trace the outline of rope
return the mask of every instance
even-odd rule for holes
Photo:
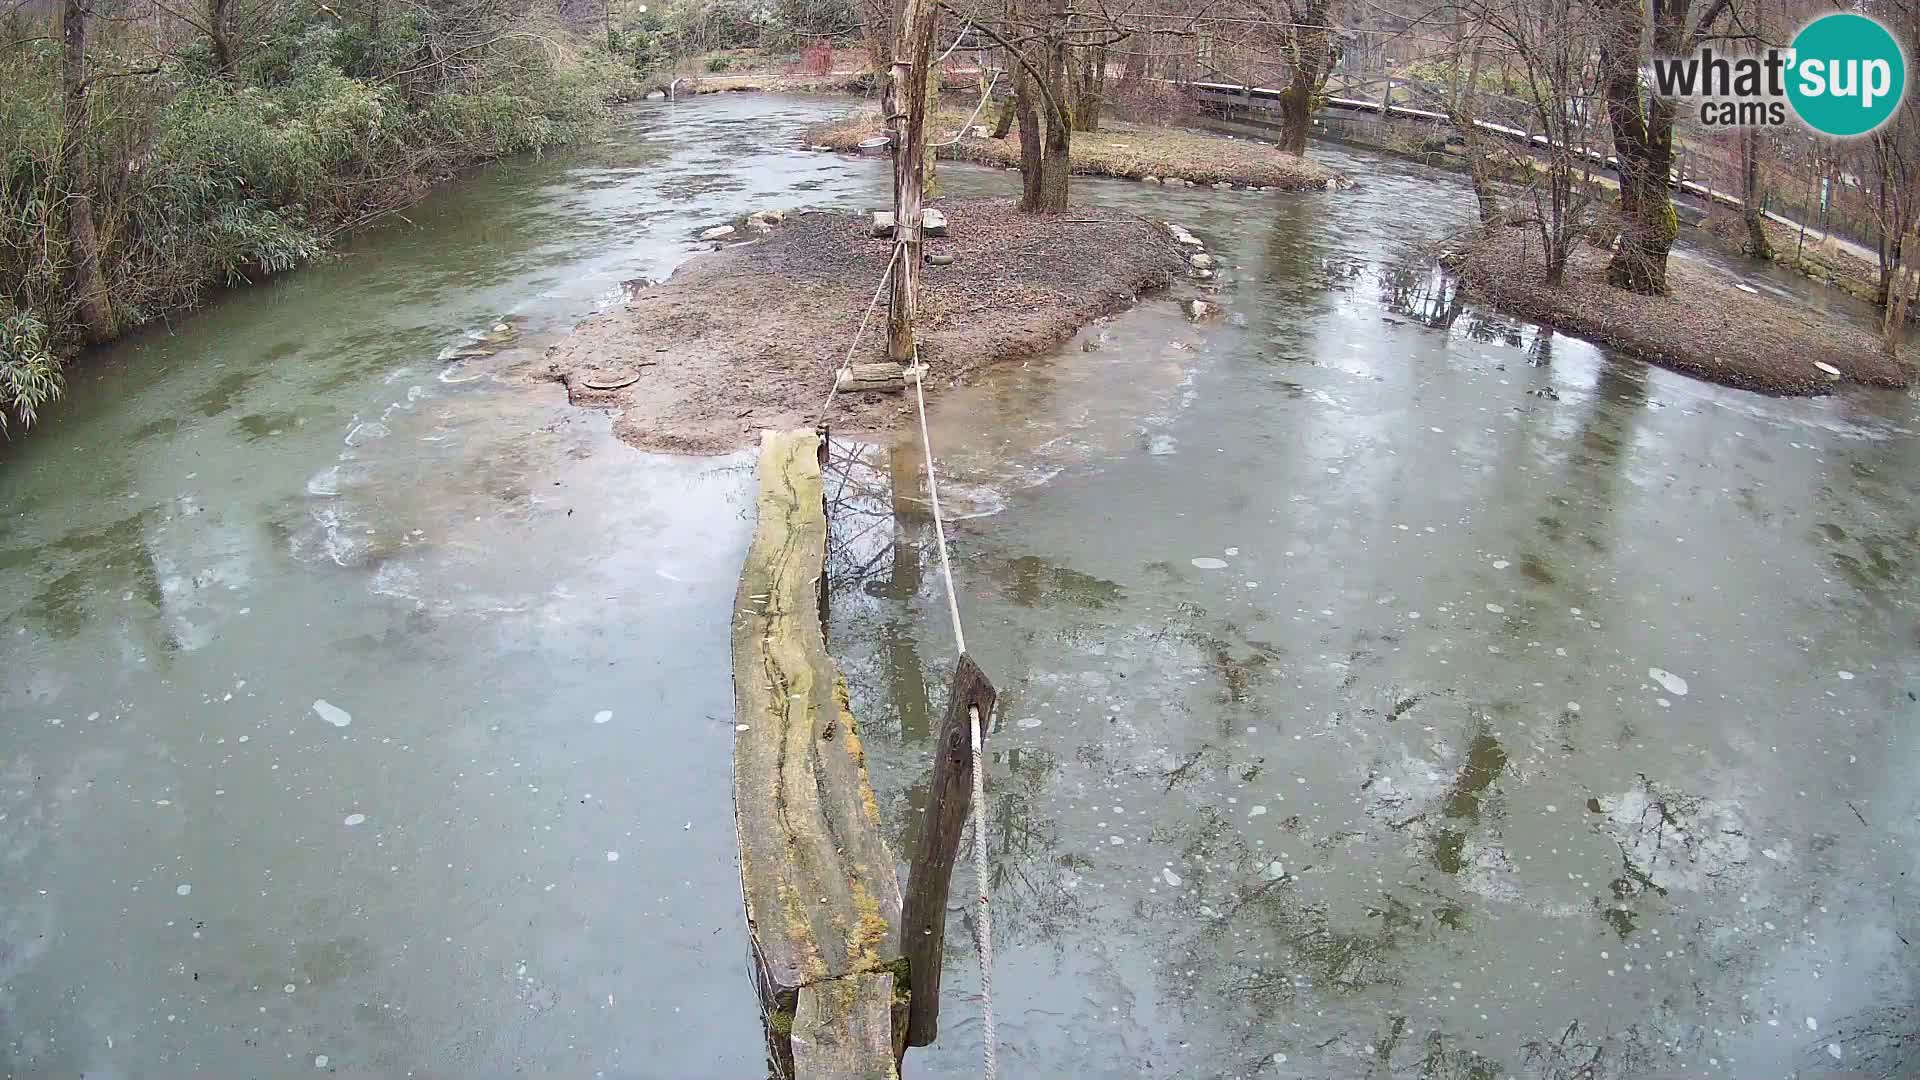
[[[973,858],[978,894],[978,949],[982,1005],[983,1039],[983,1074],[986,1080],[995,1080],[997,1072],[996,1047],[997,1040],[992,981],[993,955],[991,910],[989,896],[989,880],[984,812],[984,766],[982,754],[982,720],[976,707],[969,706],[972,745],[974,828]]]
[[[944,63],[949,56],[965,41],[967,33],[972,29],[973,22],[970,17],[954,41],[931,66],[936,67]]]
[[[983,728],[988,719],[981,716],[977,706],[969,706],[972,773],[973,858],[978,908],[976,944],[979,957],[983,1026],[983,1080],[997,1080],[996,1042],[997,1038],[992,989],[992,928],[985,814]],[[940,504],[933,452],[927,423],[923,385],[925,369],[921,362],[916,341],[913,351],[913,371],[908,375],[914,387],[918,421],[927,468],[930,500],[943,579],[957,651],[964,654],[966,649]],[[843,361],[822,410],[829,409],[837,395],[841,373],[849,371],[857,345],[906,246],[903,240],[896,239],[893,254]]]
[[[837,395],[842,375],[850,372],[851,363],[859,341],[864,332],[881,296],[885,291],[893,270],[905,246],[904,241],[896,240],[892,254],[878,285],[874,295],[849,346],[842,364],[835,372],[829,393],[821,409],[823,416],[832,405]]]
[[[982,749],[984,720],[976,706],[969,706],[972,770],[973,857],[978,908],[976,945],[979,957],[983,1031],[983,1075],[986,1080],[995,1080],[997,1073],[996,1043],[997,1039],[992,986],[992,928],[985,815],[984,764]],[[923,385],[925,371],[914,343],[914,361],[917,377],[913,379],[918,417],[927,468],[930,503],[936,531],[937,546],[957,650],[965,653],[964,633],[960,617],[938,493],[937,476],[926,417]]]
[[[929,144],[933,148],[939,148],[952,145],[960,141],[978,118],[989,100],[994,86],[996,85],[1001,73],[996,71],[986,91],[982,96],[973,113],[963,125],[953,139]]]
[[[937,544],[957,651],[962,653],[966,651],[964,637],[951,570],[939,499],[933,454],[926,422],[924,395],[922,385],[924,372],[921,366],[916,342],[914,346],[914,360],[916,372],[923,377],[913,378],[918,416],[927,468],[931,509],[936,531]],[[976,725],[976,747],[978,742]]]

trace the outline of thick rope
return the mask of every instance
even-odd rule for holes
[[[919,423],[927,468],[931,509],[936,531],[937,544],[957,651],[962,653],[966,651],[962,626],[952,576],[939,499],[933,455],[926,420],[924,397],[922,386],[924,371],[920,363],[916,341],[914,348],[915,377],[911,379],[915,389]]]
[[[983,1075],[986,1080],[995,1080],[997,1073],[996,1046],[997,1039],[992,987],[992,930],[985,812],[983,742],[984,719],[975,706],[969,706],[972,767],[973,858],[978,908],[976,945],[979,957],[983,1029]],[[938,493],[937,478],[927,422],[923,388],[925,370],[920,361],[916,342],[914,349],[914,384],[918,417],[927,469],[930,500],[942,573],[957,650],[965,654],[964,633],[959,612]]]
[[[978,897],[978,946],[983,1022],[983,1074],[986,1080],[995,1080],[997,1072],[996,1047],[997,1040],[992,983],[993,955],[988,863],[984,814],[984,765],[982,753],[982,719],[976,707],[969,706],[972,745],[974,833],[973,855]]]
[[[882,294],[886,289],[892,273],[905,247],[904,241],[896,241],[888,264],[877,287],[874,295],[849,346],[842,364],[835,372],[830,390],[821,410],[823,416],[832,405],[837,395],[842,375],[850,373],[853,356]]]

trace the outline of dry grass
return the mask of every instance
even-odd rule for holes
[[[1881,354],[1876,335],[1826,318],[1800,304],[1765,293],[1746,293],[1717,273],[1680,259],[1668,263],[1669,296],[1641,297],[1608,286],[1604,276],[1609,253],[1581,244],[1568,264],[1563,288],[1547,288],[1538,247],[1522,229],[1501,229],[1466,246],[1458,269],[1470,290],[1501,308],[1602,343],[1639,359],[1721,384],[1773,394],[1814,395],[1830,392],[1837,384],[1813,366],[1817,360],[1834,366],[1850,381],[1884,387],[1906,387],[1911,354],[1903,353],[1900,363]]]
[[[1230,183],[1237,186],[1290,190],[1325,189],[1330,182],[1345,183],[1345,177],[1328,167],[1257,142],[1192,131],[1130,125],[1111,125],[1111,130],[1074,134],[1071,155],[1074,174],[1139,179],[1148,177],[1180,179],[1200,184]],[[878,111],[863,110],[809,130],[808,142],[850,152],[864,139],[884,132]],[[1001,140],[968,136],[938,151],[940,158],[1013,168],[1019,164],[1020,146],[1017,132]],[[971,112],[943,107],[933,119],[932,128],[936,139],[952,138]],[[991,124],[992,116],[986,112],[977,123]]]

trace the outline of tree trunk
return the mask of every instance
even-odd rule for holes
[[[88,159],[90,119],[86,65],[86,32],[90,12],[84,0],[64,0],[62,23],[63,47],[62,87],[63,97],[60,167],[66,191],[65,210],[67,220],[72,294],[85,335],[90,342],[105,341],[113,335],[113,319],[100,267],[100,247],[93,214],[94,185]]]
[[[224,78],[232,77],[234,62],[230,25],[230,0],[209,0],[208,9],[210,46],[214,57],[216,73]]]
[[[992,139],[1004,139],[1010,133],[1015,118],[1016,106],[1016,94],[1009,93],[1002,101],[992,132]],[[1015,85],[1018,86],[1020,75],[1015,73]]]
[[[1066,43],[1060,29],[1065,23],[1064,0],[1054,0],[1056,12],[1045,41],[1046,55],[1045,71],[1048,94],[1044,146],[1041,162],[1040,198],[1034,209],[1041,213],[1057,213],[1066,210],[1070,175],[1070,151],[1073,128],[1072,118],[1067,111],[1068,56]]]
[[[1654,95],[1641,95],[1643,8],[1640,0],[1604,0],[1597,4],[1603,19],[1600,71],[1618,166],[1620,235],[1608,271],[1609,284],[1634,293],[1665,294],[1667,258],[1678,231],[1677,217],[1666,193],[1671,170],[1673,113],[1670,103]]]
[[[1747,253],[1757,258],[1771,260],[1773,251],[1765,230],[1763,210],[1764,194],[1760,183],[1758,143],[1759,133],[1757,128],[1746,128],[1741,135],[1741,146],[1743,173],[1743,218],[1748,232]]]
[[[1020,146],[1020,170],[1022,178],[1022,196],[1018,208],[1023,212],[1041,212],[1043,208],[1042,181],[1044,146],[1039,108],[1034,100],[1037,91],[1032,78],[1026,72],[1024,66],[1016,64],[1015,107],[1018,122]]]
[[[1883,351],[1891,358],[1897,355],[1905,334],[1905,326],[1912,287],[1908,272],[1901,257],[1896,254],[1890,284],[1883,323],[1882,342]]]
[[[901,24],[902,38],[890,73],[898,115],[896,122],[894,197],[895,239],[903,245],[893,272],[889,314],[888,357],[900,365],[913,364],[920,266],[923,253],[921,220],[925,180],[930,170],[931,152],[926,134],[930,103],[926,89],[932,64],[930,52],[937,19],[935,0],[909,0]]]
[[[1484,49],[1475,41],[1465,89],[1457,87],[1458,63],[1452,65],[1456,81],[1452,122],[1460,131],[1464,140],[1472,188],[1474,192],[1482,227],[1491,226],[1500,218],[1500,206],[1497,192],[1493,184],[1479,127],[1472,103],[1483,67]],[[1553,284],[1550,264],[1549,285]]]
[[[1073,114],[1073,130],[1083,132],[1099,131],[1105,92],[1107,51],[1105,46],[1095,45],[1082,49],[1075,82]]]
[[[1327,23],[1331,9],[1330,0],[1316,0],[1305,7],[1297,24],[1291,28],[1290,45],[1291,77],[1281,100],[1282,122],[1281,151],[1304,156],[1312,123],[1316,94],[1321,88],[1330,68],[1330,43]]]

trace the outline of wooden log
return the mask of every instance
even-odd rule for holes
[[[979,716],[983,741],[998,693],[969,655],[962,654],[957,664],[937,742],[927,811],[909,873],[902,925],[910,991],[906,1039],[909,1046],[928,1046],[937,1036],[944,939],[951,876],[970,807],[973,772],[970,710]]]
[[[864,391],[900,391],[905,387],[904,369],[898,363],[888,362],[853,364],[836,375],[837,387],[841,393]]]
[[[736,732],[733,782],[740,865],[755,980],[766,1022],[769,1051],[777,1075],[794,1076],[793,1032],[802,989],[856,975],[904,969],[899,947],[900,894],[892,856],[883,840],[856,724],[849,708],[846,689],[826,652],[816,590],[824,569],[827,534],[818,433],[800,430],[765,433],[760,450],[756,529],[736,595],[732,637]],[[904,1010],[894,1026],[904,1047]]]
[[[800,988],[791,1033],[795,1076],[808,1079],[829,1077],[847,1080],[899,1080],[892,1038],[893,974],[883,972],[854,975]]]

